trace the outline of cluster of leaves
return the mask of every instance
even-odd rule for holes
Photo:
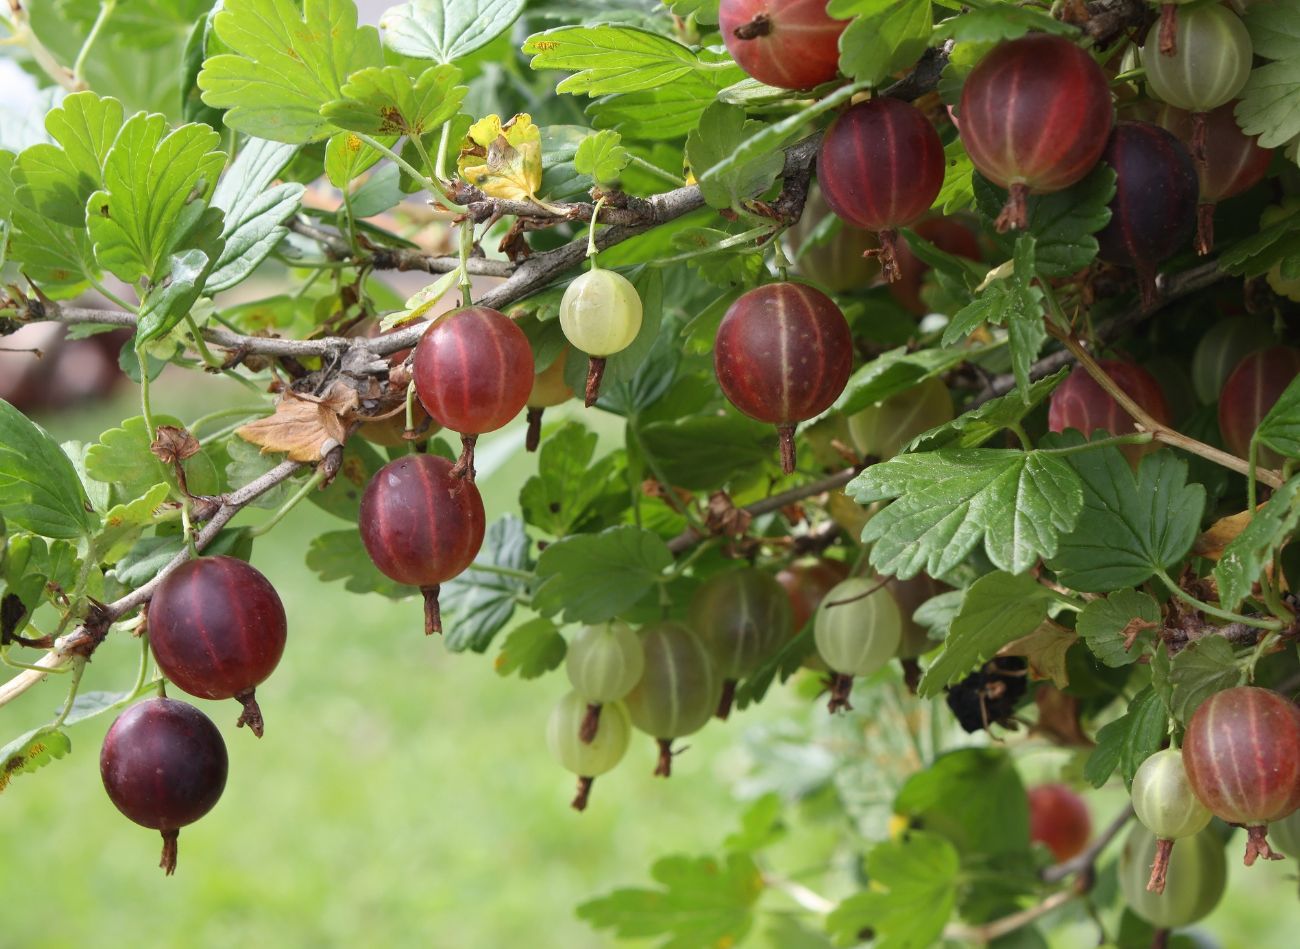
[[[1034,683],[1017,715],[1076,754],[1069,773],[1096,786],[1130,778],[1210,694],[1249,679],[1273,685],[1297,673],[1285,548],[1300,521],[1300,383],[1292,384],[1260,425],[1255,440],[1288,459],[1282,482],[1251,517],[1252,486],[1193,452],[1157,451],[1133,468],[1112,437],[1045,433],[1045,404],[1066,374],[1038,371],[1051,335],[1071,335],[1133,306],[1124,281],[1075,279],[1093,264],[1116,178],[1104,165],[1065,192],[1029,198],[1027,228],[1004,237],[991,226],[1006,196],[976,174],[947,122],[947,179],[934,207],[983,233],[990,259],[975,264],[907,232],[911,252],[929,268],[925,298],[946,320],[918,324],[883,287],[838,294],[862,354],[838,403],[801,430],[802,470],[781,476],[772,432],[727,405],[712,376],[710,346],[721,316],[742,291],[773,276],[765,257],[785,225],[771,216],[790,147],[817,133],[860,91],[882,88],[930,48],[950,44],[937,96],[952,104],[971,65],[994,43],[1035,30],[1080,35],[1042,10],[995,2],[956,14],[921,0],[831,0],[830,13],[850,21],[841,40],[843,79],[810,97],[748,80],[723,49],[711,0],[629,4],[618,11],[507,0],[411,0],[364,27],[351,0],[231,0],[124,4],[104,18],[83,0],[62,0],[9,25],[35,51],[32,71],[63,61],[88,88],[54,100],[40,122],[0,120],[0,264],[12,278],[0,318],[30,320],[83,293],[123,310],[136,328],[121,364],[144,389],[169,362],[260,391],[281,368],[298,381],[278,407],[180,421],[145,409],[90,444],[62,444],[0,401],[1,656],[10,663],[151,580],[186,548],[190,516],[206,502],[257,480],[282,459],[316,462],[323,447],[346,441],[332,486],[304,495],[339,521],[304,545],[310,568],[354,594],[415,597],[371,566],[356,530],[361,489],[383,464],[406,451],[348,437],[362,404],[394,403],[319,355],[228,364],[203,342],[207,330],[310,339],[419,320],[468,273],[468,260],[404,301],[375,269],[376,249],[420,253],[404,236],[414,193],[450,208],[461,188],[537,208],[527,240],[534,253],[585,240],[566,222],[568,205],[592,190],[638,198],[696,187],[701,208],[625,234],[600,259],[628,275],[645,305],[641,333],[608,363],[599,407],[616,425],[551,424],[514,510],[496,511],[477,562],[443,590],[449,650],[496,651],[496,672],[532,680],[559,668],[574,624],[684,618],[693,588],[742,554],[773,571],[791,560],[791,533],[833,539],[828,555],[903,580],[925,573],[954,587],[916,612],[933,637],[913,697],[889,674],[861,689],[859,727],[877,695],[938,718],[946,695],[998,656],[1024,656]],[[957,917],[977,926],[1048,893],[1029,841],[1025,798],[1012,753],[965,747],[954,729],[936,725],[930,747],[893,755],[908,766],[885,781],[848,761],[817,762],[801,784],[783,773],[780,792],[873,834],[850,845],[860,875],[848,896],[820,910],[769,866],[786,821],[780,797],[761,797],[718,857],[668,857],[654,867],[655,890],[621,890],[583,906],[583,918],[626,937],[666,935],[670,946],[733,944],[754,932],[759,914],[784,899],[824,917],[824,925],[763,917],[776,945],[852,944],[870,931],[882,946],[934,945]],[[745,521],[734,509],[842,470],[845,419],[939,376],[952,383],[962,412],[835,491]],[[1297,136],[1295,0],[1276,0],[1246,18],[1260,57],[1237,114],[1269,146]],[[1221,266],[1230,275],[1300,279],[1300,213],[1248,196],[1220,220]],[[72,692],[58,719],[6,745],[0,783],[68,752],[73,721],[122,706],[147,687],[147,654],[138,683],[121,694]],[[1123,344],[1135,359],[1183,363],[1223,301],[1206,293]],[[544,368],[564,349],[557,308],[568,273],[560,268],[507,303]],[[742,706],[795,675],[812,644],[806,629],[740,686]],[[1191,436],[1214,442],[1213,406],[1183,406],[1175,423]],[[273,510],[299,501],[306,470],[250,501]],[[204,550],[250,556],[253,530],[226,526]],[[757,758],[812,754],[810,734],[767,740]],[[165,425],[193,435],[183,456],[158,449]],[[1015,385],[993,400],[969,384],[998,375]],[[476,240],[521,238],[495,219]],[[585,365],[569,358],[566,381],[580,389]],[[217,294],[239,285],[251,298],[235,304]],[[305,196],[330,186],[336,205]],[[1223,621],[1257,633],[1221,636]],[[1273,300],[1280,327],[1295,313]],[[444,437],[426,449],[452,456]],[[881,833],[890,813],[906,826]]]

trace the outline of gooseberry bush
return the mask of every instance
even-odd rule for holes
[[[130,819],[163,835],[163,869],[176,870],[178,831],[216,806],[228,776],[225,740],[276,743],[276,665],[302,629],[250,557],[294,504],[318,505],[326,530],[300,539],[307,562],[367,636],[430,636],[428,649],[495,656],[496,675],[567,677],[573,690],[527,725],[578,783],[576,810],[610,805],[592,782],[616,766],[666,778],[701,728],[746,734],[749,804],[719,851],[664,857],[650,886],[596,895],[577,910],[597,930],[685,946],[983,944],[1006,937],[1037,947],[1059,926],[1094,926],[1093,944],[1152,945],[1209,914],[1225,891],[1225,852],[1275,859],[1294,849],[1300,751],[1296,530],[1300,520],[1299,114],[1300,0],[1213,5],[832,0],[636,1],[410,0],[365,26],[351,0],[178,0],[12,3],[0,15],[7,51],[41,91],[0,101],[0,336],[51,323],[72,338],[126,332],[118,363],[138,391],[140,410],[90,443],[60,443],[10,401],[0,401],[0,656],[10,669],[0,700],[59,704],[55,718],[0,749],[0,787],[69,753],[79,720],[115,716],[100,756],[107,798]],[[474,459],[526,447],[537,459],[514,504],[483,503]],[[200,417],[177,418],[152,384],[164,370],[232,394]],[[830,824],[818,866],[783,866],[778,848],[799,817]],[[134,682],[101,681],[93,656],[134,638],[141,658]],[[410,601],[410,628],[365,629],[375,596]],[[680,769],[663,793],[720,793]],[[0,379],[33,353],[0,351]],[[757,703],[781,710],[756,728],[744,720]]]

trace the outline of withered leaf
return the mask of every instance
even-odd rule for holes
[[[320,400],[290,392],[279,402],[273,415],[247,424],[235,431],[241,438],[260,447],[263,452],[285,452],[291,461],[318,462],[331,448],[344,442],[349,418],[358,405],[357,392],[342,382],[336,382]]]

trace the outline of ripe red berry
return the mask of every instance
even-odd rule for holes
[[[946,253],[972,260],[981,260],[982,252],[977,237],[970,227],[953,218],[933,217],[921,221],[913,227],[915,233]],[[924,315],[929,310],[920,296],[925,276],[932,269],[917,257],[905,241],[897,245],[895,254],[900,278],[887,286],[891,296],[908,311],[917,315]]]
[[[946,166],[942,141],[927,117],[912,105],[897,99],[882,97],[852,106],[835,120],[823,136],[817,167],[824,198],[834,213],[852,226],[878,233],[881,248],[867,253],[879,256],[886,282],[900,279],[894,253],[898,229],[916,221],[929,210],[943,184]]]
[[[1070,859],[1083,851],[1091,835],[1091,818],[1086,804],[1078,794],[1063,784],[1051,783],[1027,789],[1031,840],[1046,845],[1058,863]]]
[[[169,876],[175,871],[177,857],[179,829],[201,818],[218,802],[227,779],[228,761],[225,745],[218,729],[202,712],[187,703],[163,697],[141,701],[124,711],[107,731],[101,751],[100,770],[105,789],[117,809],[138,825],[160,831],[164,841],[160,865]]]
[[[1249,834],[1244,861],[1248,867],[1259,857],[1281,859],[1268,846],[1266,831],[1268,822],[1285,817],[1300,807],[1300,708],[1277,692],[1257,687],[1237,687],[1213,694],[1198,707],[1187,726],[1183,746],[1183,762],[1193,792],[1214,815],[1230,823],[1246,825]]]
[[[747,74],[766,84],[788,89],[807,89],[836,78],[839,57],[838,40],[849,21],[832,19],[826,12],[827,0],[722,0],[718,12],[719,29],[728,51]]]
[[[745,293],[730,306],[720,324],[715,343],[713,367],[724,394],[743,414],[777,426],[781,441],[782,468],[787,474],[795,470],[794,425],[827,409],[843,391],[852,368],[852,340],[842,312],[828,296],[809,286],[786,282],[765,285]]]
[[[150,645],[159,668],[169,681],[190,695],[208,699],[237,698],[245,707],[236,725],[247,725],[260,738],[263,733],[263,719],[253,691],[276,669],[286,642],[286,616],[280,597],[265,576],[246,562],[225,555],[193,559],[179,566],[164,578],[152,597],[147,614]]]
[[[1095,431],[1104,431],[1112,435],[1128,434],[1137,430],[1132,417],[1082,368],[1076,367],[1050,397],[1048,419],[1049,429],[1055,433],[1074,428],[1089,437]],[[1163,424],[1171,423],[1170,411],[1159,384],[1149,372],[1134,363],[1105,359],[1097,362],[1120,389],[1157,421]],[[1127,445],[1122,449],[1135,465],[1141,455],[1156,448],[1151,445]]]
[[[1025,199],[1029,193],[1049,193],[1065,189],[1085,177],[1100,159],[1113,119],[1111,96],[1103,71],[1086,52],[1062,37],[1045,34],[1031,34],[999,45],[983,58],[966,79],[960,100],[960,135],[975,167],[990,181],[1010,191],[1008,204],[996,222],[999,231],[1027,226]]]
[[[1155,303],[1155,266],[1175,254],[1190,238],[1196,225],[1198,185],[1196,170],[1186,148],[1170,133],[1151,123],[1126,121],[1116,125],[1102,157],[1116,172],[1116,192],[1110,203],[1111,220],[1097,235],[1101,260],[1137,269],[1144,307]]]
[[[526,404],[534,382],[534,364],[531,349],[523,331],[507,316],[488,307],[472,306],[457,311],[433,323],[417,343],[413,363],[414,381],[419,399],[433,419],[446,428],[461,434],[464,450],[455,470],[458,477],[473,479],[473,449],[477,435],[497,430],[516,417]]]
[[[1300,349],[1287,346],[1274,346],[1253,352],[1242,359],[1227,378],[1220,395],[1218,411],[1219,426],[1226,448],[1240,457],[1248,459],[1251,440],[1258,425],[1290,383],[1300,374]],[[1261,446],[1257,462],[1266,467],[1279,467],[1284,460],[1270,449]]]
[[[410,455],[391,462],[378,471],[367,486],[360,504],[359,527],[364,545],[377,568],[395,581],[419,587],[425,598],[426,633],[441,632],[438,598],[439,585],[458,575],[470,565],[481,547],[485,529],[485,512],[480,494],[474,483],[458,478],[450,461],[433,455]]]

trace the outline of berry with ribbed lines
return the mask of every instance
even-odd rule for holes
[[[420,588],[425,600],[425,633],[442,632],[438,600],[439,586],[464,571],[477,555],[484,537],[485,513],[480,494],[473,482],[457,477],[451,462],[438,456],[423,454],[403,457],[387,464],[372,478],[362,496],[358,522],[363,542],[375,566],[390,579]]]
[[[1100,67],[1086,52],[1060,36],[1032,34],[998,45],[976,65],[964,83],[958,116],[961,138],[975,167],[990,181],[1009,190],[1008,201],[997,221],[998,231],[1023,228],[1027,225],[1027,195],[1061,191],[1085,177],[1099,161],[1114,117],[1108,83]]]
[[[785,89],[808,89],[835,78],[838,70],[839,50],[837,41],[849,22],[831,18],[827,13],[827,0],[722,0],[718,12],[719,29],[728,51],[747,74],[763,83]]]
[[[1167,130],[1146,122],[1122,121],[1115,126],[1102,157],[1116,173],[1116,191],[1110,203],[1111,219],[1097,235],[1100,260],[1136,269],[1143,306],[1153,306],[1156,298],[1155,267],[1185,247],[1196,227],[1199,184],[1196,169],[1186,148]]]
[[[513,321],[495,309],[473,305],[454,312],[434,322],[417,343],[413,361],[414,383],[421,403],[435,421],[462,436],[463,452],[455,467],[456,476],[474,480],[474,445],[478,435],[502,428],[524,408],[533,386],[535,372],[532,352],[525,334]]]
[[[134,704],[116,719],[104,738],[100,758],[101,777],[108,796],[121,813],[139,825],[160,831],[164,842],[160,864],[168,876],[176,871],[179,830],[206,815],[220,798],[226,782],[228,767],[227,751],[219,730],[202,712],[187,703],[159,696]]]
[[[932,377],[909,389],[897,393],[855,414],[848,419],[850,436],[854,445],[863,456],[884,460],[893,457],[916,436],[953,419],[953,403],[947,387],[939,377]]]
[[[1209,915],[1223,896],[1228,879],[1223,840],[1217,828],[1208,827],[1186,839],[1170,856],[1167,878],[1169,883],[1163,892],[1148,891],[1149,869],[1156,856],[1158,845],[1156,837],[1144,826],[1134,824],[1126,838],[1119,859],[1119,886],[1125,902],[1134,914],[1157,928],[1172,929],[1187,926]]]
[[[643,307],[635,286],[618,272],[594,268],[575,278],[565,290],[559,307],[559,320],[566,339],[576,348],[588,354],[589,364],[584,403],[587,407],[594,405],[598,397],[607,357],[626,349],[636,338],[642,325]]]
[[[553,710],[547,724],[546,739],[551,754],[563,767],[578,776],[578,789],[571,806],[578,811],[585,810],[595,778],[613,769],[624,757],[630,742],[631,729],[628,714],[622,703],[612,702],[600,717],[589,737],[580,737],[581,730],[587,720],[587,700],[575,690],[564,696]]]
[[[1300,708],[1279,693],[1259,687],[1242,686],[1215,693],[1198,706],[1187,726],[1182,749],[1187,778],[1194,793],[1211,813],[1225,821],[1246,826],[1248,833],[1244,862],[1248,867],[1258,858],[1281,859],[1269,847],[1266,835],[1267,823],[1287,816],[1300,807]]]
[[[1240,457],[1248,458],[1252,439],[1256,429],[1284,391],[1300,373],[1300,349],[1288,346],[1273,346],[1249,354],[1238,363],[1226,380],[1219,398],[1218,413],[1219,426],[1226,448]],[[1284,459],[1269,448],[1260,444],[1256,463],[1264,467],[1280,467]]]
[[[899,647],[902,629],[902,614],[883,580],[851,576],[834,587],[820,603],[814,621],[814,637],[818,652],[830,671],[828,709],[833,712],[852,709],[849,699],[854,676],[871,676],[894,657]]]
[[[721,685],[708,649],[696,632],[681,623],[665,620],[645,626],[640,632],[644,663],[641,679],[625,699],[632,726],[657,739],[659,753],[655,776],[671,777],[674,740],[696,732],[708,722],[718,706]]]
[[[848,224],[878,234],[881,248],[866,251],[867,256],[878,256],[887,283],[900,278],[894,251],[898,228],[914,223],[929,211],[943,184],[945,172],[944,145],[929,120],[916,107],[897,99],[882,97],[852,106],[834,121],[823,136],[817,166],[823,197],[833,212]]]
[[[604,623],[582,627],[569,644],[566,654],[566,673],[573,688],[586,702],[586,712],[578,732],[581,741],[589,742],[594,739],[604,705],[624,698],[639,682],[644,671],[644,657],[639,637],[625,622],[611,620]]]
[[[1157,837],[1157,847],[1146,889],[1152,892],[1163,893],[1166,887],[1170,857],[1176,840],[1197,834],[1209,824],[1212,815],[1194,794],[1187,776],[1181,750],[1169,748],[1157,752],[1142,762],[1133,777],[1131,788],[1131,799],[1137,819]]]
[[[732,304],[721,321],[715,341],[714,369],[723,393],[736,408],[754,419],[776,425],[780,436],[782,469],[791,474],[795,464],[794,427],[797,422],[816,416],[829,407],[843,391],[852,369],[852,339],[844,315],[829,297],[808,285],[785,282],[765,285],[745,293]]]
[[[1260,147],[1256,137],[1246,135],[1237,123],[1234,113],[1234,103],[1229,102],[1204,114],[1200,121],[1187,110],[1170,105],[1162,105],[1155,114],[1155,122],[1173,134],[1191,150],[1199,128],[1203,130],[1202,161],[1197,163],[1199,198],[1195,247],[1199,255],[1207,255],[1212,251],[1214,242],[1214,210],[1217,203],[1245,192],[1264,178],[1272,161],[1272,150]]]
[[[716,714],[719,719],[728,719],[737,683],[754,672],[789,639],[792,621],[789,601],[785,590],[769,573],[752,567],[743,567],[722,572],[709,577],[695,592],[689,608],[689,621],[708,647],[722,681],[722,692]]]
[[[1136,432],[1136,423],[1117,401],[1082,368],[1075,368],[1053,392],[1049,402],[1048,425],[1052,433],[1075,429],[1090,437],[1094,432],[1103,431],[1114,436]],[[1101,359],[1097,363],[1118,388],[1161,424],[1169,424],[1172,418],[1164,395],[1155,377],[1137,364],[1111,359]],[[1159,447],[1154,445],[1127,445],[1122,448],[1132,464],[1136,464],[1143,454]]]
[[[164,578],[151,599],[147,615],[150,646],[160,670],[167,679],[188,694],[207,699],[236,699],[245,707],[236,725],[247,726],[260,738],[265,727],[254,689],[270,676],[282,656],[286,640],[286,613],[276,590],[258,570],[243,561],[227,556],[210,556],[184,562]]]

